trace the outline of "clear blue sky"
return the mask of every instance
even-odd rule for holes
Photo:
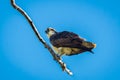
[[[16,3],[20,6],[30,15],[38,30],[46,41],[49,43],[49,41],[44,31],[48,27],[52,27],[56,29],[57,31],[61,31],[66,30],[74,32],[78,34],[82,37],[97,44],[97,47],[93,50],[95,54],[91,54],[88,52],[86,52],[82,54],[74,56],[64,56],[63,58],[64,62],[68,65],[69,69],[71,69],[74,74],[73,76],[70,76],[63,72],[62,71],[59,65],[55,62],[50,54],[47,49],[45,49],[41,43],[38,40],[35,35],[30,26],[23,16],[10,5],[10,0],[0,0],[0,80],[120,80],[120,36],[119,38],[120,32],[120,4],[119,0],[65,0],[67,1],[61,0],[16,0]]]

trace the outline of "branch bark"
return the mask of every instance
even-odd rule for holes
[[[57,61],[60,65],[63,71],[65,71],[70,75],[72,75],[72,72],[67,68],[65,63],[62,61],[60,57],[56,55],[56,54],[50,46],[50,45],[45,42],[45,41],[41,36],[33,22],[26,12],[20,7],[17,5],[16,6],[15,0],[11,0],[11,5],[23,15],[26,19],[30,25],[33,30],[35,34],[39,40],[45,47],[46,48],[47,48],[53,57],[55,61]]]

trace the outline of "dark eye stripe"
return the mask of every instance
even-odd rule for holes
[[[55,30],[53,29],[49,29],[53,31]]]

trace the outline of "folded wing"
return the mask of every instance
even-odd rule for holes
[[[83,46],[81,45],[83,41],[86,41],[82,38],[81,38],[76,34],[72,32],[64,31],[62,32],[60,32],[51,36],[50,39],[51,44],[56,47],[65,47],[76,48],[80,48]]]

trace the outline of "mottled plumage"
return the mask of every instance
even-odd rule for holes
[[[51,45],[52,43],[53,48],[56,52],[57,53],[60,55],[64,55],[62,54],[69,55],[73,55],[81,53],[87,51],[92,52],[92,50],[95,46],[96,45],[90,42],[84,40],[86,39],[81,38],[76,34],[72,32],[65,31],[61,32],[57,32],[52,28],[48,28],[46,31],[47,34],[50,39]]]
[[[64,31],[63,32],[59,32],[55,34],[50,37],[50,41],[53,46],[60,47],[68,47],[75,48],[79,48],[82,46],[80,46],[82,42],[83,41],[85,40],[81,38],[76,34],[72,32]]]

